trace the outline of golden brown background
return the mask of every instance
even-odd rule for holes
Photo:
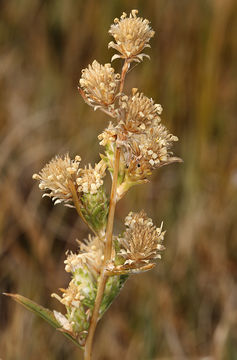
[[[88,107],[76,92],[81,70],[95,59],[102,63],[109,62],[113,52],[106,49],[110,39],[108,29],[114,18],[134,8],[139,9],[140,15],[149,19],[156,33],[150,52],[151,61],[146,60],[128,74],[126,88],[137,87],[148,96],[153,98],[164,106],[163,121],[180,139],[174,153],[184,159],[184,163],[172,165],[155,172],[150,184],[135,188],[118,204],[116,228],[120,228],[129,210],[145,209],[158,226],[163,219],[167,232],[165,242],[167,249],[157,267],[150,272],[130,278],[124,288],[99,325],[94,348],[94,360],[142,360],[237,359],[237,226],[237,80],[237,2],[233,0],[148,0],[144,1],[42,0],[0,0],[0,291],[17,292],[51,308],[61,309],[59,304],[49,296],[70,281],[63,265],[66,249],[76,250],[75,239],[87,237],[87,230],[73,210],[52,205],[49,199],[41,199],[41,193],[31,177],[55,154],[69,151],[71,155],[80,154],[85,163],[97,161],[99,151],[104,150],[98,145],[97,136],[106,126],[108,120],[105,115]],[[40,319],[9,299],[0,295],[0,359],[5,360],[80,360],[83,356],[65,338]],[[113,64],[119,71],[121,64],[118,60]]]

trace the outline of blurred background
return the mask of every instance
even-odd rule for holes
[[[95,59],[102,63],[109,62],[114,51],[106,50],[109,40],[108,29],[114,18],[135,8],[141,16],[149,19],[157,35],[151,40],[150,59],[137,66],[127,76],[126,91],[135,86],[164,107],[162,121],[180,140],[173,152],[184,159],[184,163],[167,166],[155,172],[151,183],[132,189],[117,207],[116,230],[120,229],[124,218],[130,210],[145,209],[158,226],[162,220],[167,231],[165,240],[166,250],[157,267],[149,272],[130,278],[121,293],[98,326],[94,347],[94,360],[134,360],[237,359],[237,121],[237,2],[233,0],[129,0],[86,0],[0,0],[0,292],[16,292],[26,296],[51,309],[62,310],[59,303],[49,295],[68,284],[69,280],[63,264],[66,249],[76,250],[75,238],[87,238],[87,229],[72,209],[52,205],[48,198],[41,199],[41,193],[31,176],[56,154],[81,155],[84,164],[97,161],[103,149],[98,145],[97,136],[107,125],[108,120],[105,115],[88,107],[78,95],[77,86],[81,70]],[[0,359],[5,360],[75,360],[82,359],[82,353],[46,323],[8,298],[0,295]],[[121,67],[120,59],[113,64],[118,72]]]

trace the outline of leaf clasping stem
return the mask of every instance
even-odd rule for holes
[[[82,213],[81,208],[81,203],[77,193],[76,188],[72,180],[71,182],[70,180],[69,185],[71,192],[74,205],[79,215],[85,223],[90,229],[94,234],[96,236],[98,235],[90,225],[87,221]]]

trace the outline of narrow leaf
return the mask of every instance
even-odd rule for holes
[[[65,336],[73,342],[77,347],[82,348],[81,346],[75,338],[69,334],[63,331],[62,327],[61,326],[56,319],[53,313],[53,312],[48,309],[21,295],[17,294],[4,293],[4,295],[11,297],[11,298],[25,307],[42,318],[46,321],[52,326],[58,330],[63,333],[64,337]]]

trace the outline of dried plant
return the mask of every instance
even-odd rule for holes
[[[147,20],[137,16],[137,10],[133,10],[128,17],[124,12],[120,19],[115,19],[109,31],[115,41],[108,44],[118,52],[111,59],[123,58],[124,63],[120,74],[116,74],[111,64],[100,65],[96,60],[83,70],[78,89],[84,100],[95,110],[99,109],[112,118],[108,126],[98,137],[104,149],[100,162],[94,166],[80,167],[81,159],[79,155],[72,160],[67,153],[64,157],[57,156],[38,173],[32,177],[39,181],[39,188],[56,204],[62,203],[66,206],[74,207],[80,216],[93,233],[87,240],[79,241],[79,253],[68,252],[65,262],[65,271],[71,273],[71,281],[66,289],[60,289],[62,295],[52,294],[52,296],[65,306],[65,315],[57,311],[52,312],[19,295],[7,294],[45,319],[84,350],[84,360],[91,360],[92,344],[96,325],[117,295],[129,275],[149,270],[155,266],[155,261],[161,257],[160,252],[164,250],[163,241],[165,233],[161,227],[156,227],[144,211],[137,213],[130,212],[125,220],[125,231],[119,235],[114,234],[113,227],[116,203],[123,197],[132,186],[148,182],[153,170],[165,165],[182,160],[174,156],[170,150],[172,144],[179,139],[170,133],[161,122],[162,107],[134,88],[128,96],[124,92],[124,81],[132,62],[141,62],[147,55],[143,53],[154,33]],[[112,182],[110,194],[108,198],[103,179],[108,172],[111,176]]]

